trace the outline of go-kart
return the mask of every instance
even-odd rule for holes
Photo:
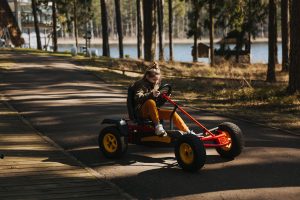
[[[129,119],[103,119],[102,124],[109,125],[102,129],[98,138],[99,147],[105,157],[110,158],[121,158],[126,152],[128,147],[128,143],[136,144],[157,143],[174,144],[176,161],[183,170],[194,172],[199,170],[204,166],[206,159],[206,148],[215,148],[221,157],[232,159],[239,155],[242,151],[244,144],[242,131],[238,126],[230,122],[225,122],[212,129],[207,128],[194,118],[174,101],[170,97],[173,88],[167,84],[159,87],[160,94],[156,99],[156,103],[159,108],[167,102],[174,106],[174,108],[170,116],[170,129],[166,131],[168,135],[163,137],[155,135],[154,123],[152,121],[138,118],[134,110],[134,95],[133,88],[129,86],[127,100],[127,106],[129,117]],[[173,128],[173,116],[176,110],[179,110],[204,131],[201,133],[184,133]]]

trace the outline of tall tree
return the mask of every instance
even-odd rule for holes
[[[275,57],[276,43],[275,45],[276,39],[275,40],[276,34],[275,35],[276,22],[276,12],[275,14],[276,7],[275,2],[277,0],[269,0],[269,16],[268,35],[268,51],[269,49],[268,56],[268,64],[267,77],[266,81],[269,82],[276,82],[275,67]]]
[[[117,28],[119,43],[119,57],[122,58],[124,57],[123,46],[123,35],[122,24],[121,15],[120,0],[115,0],[115,6],[116,18]]]
[[[102,42],[103,52],[103,56],[108,56],[109,58],[110,54],[109,41],[108,22],[107,11],[106,4],[106,0],[100,0],[101,9],[101,13],[102,31]]]
[[[73,12],[74,28],[75,42],[77,50],[78,50],[78,34],[77,19],[77,0],[73,0]]]
[[[289,30],[289,0],[281,0],[281,26],[282,44],[282,71],[288,71],[289,59]]]
[[[56,52],[57,52],[57,30],[56,32],[57,25],[57,21],[56,6],[56,1],[54,0],[52,2],[52,21],[53,29],[52,27],[53,31],[53,51]]]
[[[137,50],[138,58],[139,60],[142,56],[142,31],[143,33],[142,26],[142,22],[141,5],[141,0],[136,0],[137,14]]]
[[[273,1],[275,2],[274,12],[275,18],[275,27],[274,31],[275,37],[274,35],[275,39],[275,64],[278,64],[279,63],[278,58],[278,45],[277,47],[278,39],[278,31],[277,27],[278,29],[277,16],[277,4],[278,0]]]
[[[163,32],[164,34],[163,21],[164,21],[163,18],[164,14],[163,10],[164,6],[164,0],[157,0],[157,5],[158,27],[159,44],[159,60],[162,61],[164,60],[164,43]]]
[[[193,12],[194,14],[193,25],[192,29],[193,27],[194,44],[193,50],[194,48],[193,55],[193,62],[197,62],[198,60],[198,40],[197,42],[199,35],[198,36],[199,30],[198,24],[199,20],[199,13],[200,9],[199,8],[199,4],[197,0],[193,0]]]
[[[290,32],[291,48],[290,60],[289,79],[289,84],[288,89],[289,93],[293,94],[297,92],[300,92],[300,39],[299,41],[300,29],[300,1],[298,0],[292,0],[291,3],[291,16],[290,20],[291,20]]]
[[[172,0],[168,0],[168,10],[169,26],[169,60],[172,61],[173,61],[173,13]]]
[[[138,58],[139,60],[142,56],[142,51],[143,35],[142,37],[143,31],[142,19],[141,8],[141,0],[136,0],[136,7],[137,11],[136,9],[137,17],[137,48]]]
[[[156,18],[156,0],[143,0],[143,6],[144,26],[144,59],[147,61],[152,61],[155,59],[156,47],[156,29],[157,25]]]
[[[32,12],[34,19],[34,25],[36,34],[37,44],[37,49],[42,50],[41,40],[40,35],[39,24],[37,16],[37,7],[36,0],[32,0],[31,7],[32,5]]]
[[[209,0],[209,29],[210,45],[210,62],[211,66],[214,66],[214,25],[213,8],[213,0]]]

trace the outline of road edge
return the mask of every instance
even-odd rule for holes
[[[86,170],[97,179],[98,182],[104,182],[106,183],[114,189],[118,191],[125,199],[137,199],[127,193],[122,189],[118,186],[109,180],[102,174],[101,174],[95,170],[88,166],[83,163],[70,153],[63,148],[53,140],[39,131],[31,124],[29,120],[28,120],[14,107],[8,102],[13,100],[11,100],[11,99],[2,94],[0,94],[0,100],[7,108],[13,112],[17,113],[18,118],[26,125],[30,128],[45,141],[52,145],[68,157],[78,163],[78,165]]]

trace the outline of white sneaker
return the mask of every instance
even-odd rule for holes
[[[163,124],[158,124],[155,128],[155,134],[159,136],[167,136],[167,134],[162,125]]]

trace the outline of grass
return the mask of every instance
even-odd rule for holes
[[[260,64],[232,67],[231,72],[225,72],[229,69],[227,64],[212,68],[208,66],[198,66],[190,67],[186,65],[178,64],[174,69],[181,72],[176,78],[168,73],[169,65],[162,64],[163,73],[167,75],[163,81],[174,85],[174,97],[199,108],[236,118],[242,118],[271,126],[289,130],[300,134],[300,95],[288,95],[286,92],[288,74],[280,72],[280,65],[277,66],[277,78],[281,82],[276,84],[269,84],[264,82],[267,65]],[[147,64],[140,61],[132,61],[102,58],[104,59],[86,61],[85,57],[81,62],[87,70],[97,73],[100,77],[108,83],[117,84],[127,86],[142,76],[141,72],[143,71]],[[193,70],[203,71],[209,78],[204,78],[196,76]],[[124,72],[121,70],[127,70],[131,72]],[[135,63],[130,66],[130,62]],[[189,68],[189,71],[184,70]]]
[[[199,63],[195,64],[194,63],[176,62],[171,63],[165,62],[160,62],[162,72],[165,77],[180,77],[193,78],[200,77],[215,78],[238,79],[245,79],[249,81],[254,80],[264,81],[266,78],[267,64],[237,64],[225,63],[211,67],[207,64],[203,63]],[[78,57],[74,59],[83,65],[122,70],[139,72],[143,73],[149,64],[150,63],[135,59],[120,59],[101,57],[96,59],[92,59],[83,57]],[[288,72],[281,72],[281,65],[276,65],[276,74],[278,82],[287,82],[288,78]]]
[[[296,133],[300,134],[300,94],[292,95],[288,95],[286,92],[287,81],[288,77],[287,73],[280,72],[280,64],[276,68],[276,73],[279,83],[275,84],[269,84],[264,82],[267,68],[266,64],[242,65],[231,65],[227,63],[213,67],[204,64],[178,63],[167,63],[160,63],[164,78],[163,82],[172,84],[174,88],[174,97],[199,108],[236,118],[241,118],[292,131]],[[59,56],[67,56],[71,61],[76,62],[81,65],[88,71],[95,73],[103,80],[108,83],[115,84],[126,87],[131,83],[140,78],[143,72],[149,63],[140,60],[128,59],[118,59],[103,57],[92,59],[81,56],[71,57],[65,53],[59,53]],[[25,50],[26,53],[43,56],[48,55],[58,55],[53,53]],[[24,53],[21,49],[16,52]]]

